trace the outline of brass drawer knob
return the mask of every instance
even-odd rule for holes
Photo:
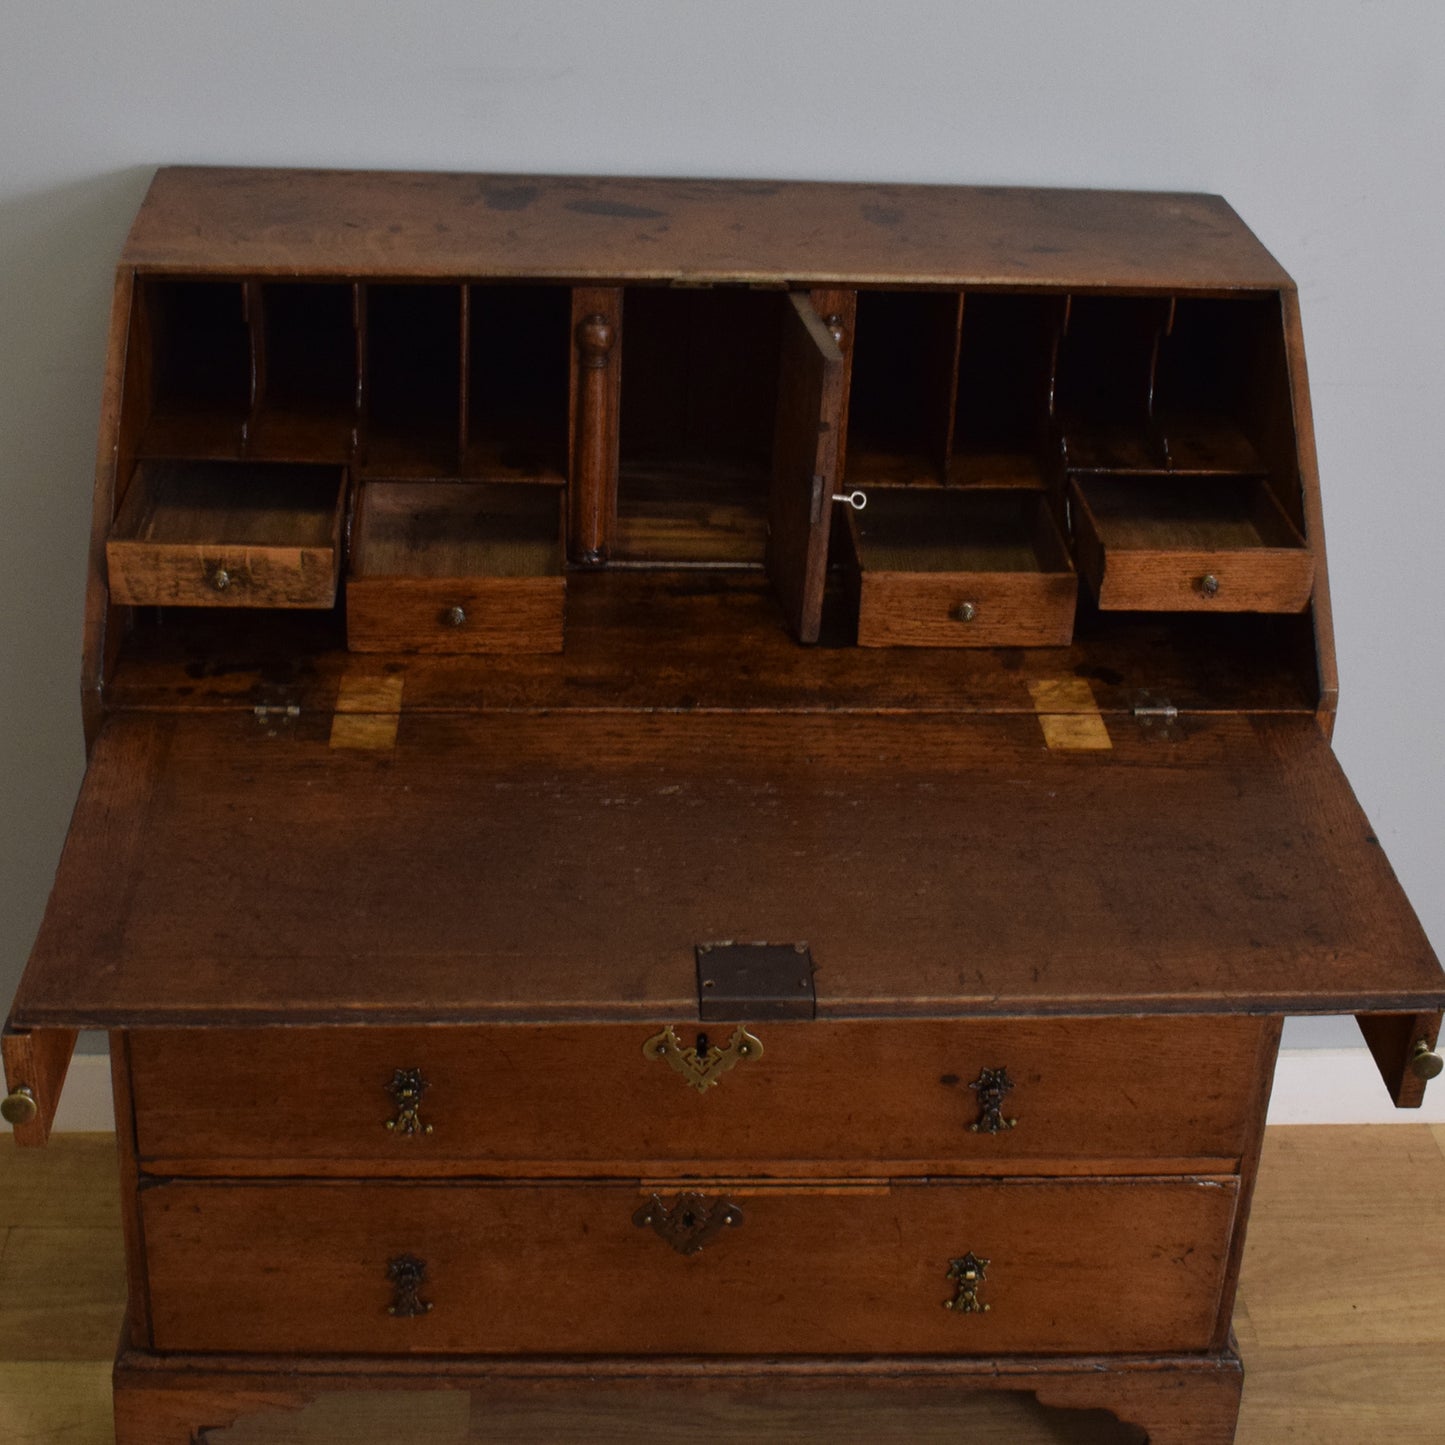
[[[1432,1050],[1427,1040],[1422,1039],[1417,1042],[1414,1054],[1410,1062],[1410,1067],[1417,1077],[1427,1082],[1440,1076],[1445,1069],[1445,1061],[1440,1054]]]
[[[977,615],[977,607],[975,603],[968,601],[958,603],[953,614],[956,620],[967,623],[973,621]]]
[[[454,605],[441,612],[440,620],[443,625],[453,628],[460,628],[466,623],[467,617],[464,608],[459,605]]]
[[[1207,574],[1200,579],[1199,590],[1204,597],[1211,599],[1217,596],[1220,590],[1220,579],[1213,574]]]
[[[434,1126],[421,1120],[419,1112],[422,1100],[429,1086],[418,1068],[397,1068],[386,1088],[396,1110],[395,1117],[384,1122],[386,1130],[407,1137],[430,1135]]]
[[[225,567],[219,567],[211,574],[210,581],[212,588],[218,592],[223,592],[230,587],[232,580],[231,575]]]
[[[971,1132],[993,1134],[1010,1131],[1018,1124],[1017,1118],[1005,1117],[1002,1112],[1004,1097],[1016,1087],[1004,1067],[982,1069],[978,1079],[968,1086],[978,1094],[979,1118],[970,1128]]]
[[[759,1059],[764,1051],[762,1042],[742,1025],[737,1027],[726,1046],[721,1048],[710,1042],[706,1033],[699,1033],[694,1046],[684,1046],[673,1028],[669,1025],[642,1045],[644,1058],[661,1060],[670,1066],[690,1085],[701,1093],[717,1085],[722,1075],[743,1061]]]
[[[992,1306],[979,1300],[979,1290],[986,1281],[988,1268],[991,1263],[989,1259],[978,1257],[971,1251],[961,1258],[950,1261],[947,1278],[955,1283],[954,1298],[944,1301],[944,1308],[961,1314],[990,1312]]]
[[[649,1228],[675,1251],[683,1255],[694,1255],[725,1229],[740,1227],[744,1220],[742,1209],[725,1197],[710,1197],[691,1191],[678,1194],[670,1207],[656,1193],[633,1214],[633,1224],[640,1228]]]
[[[422,1299],[419,1292],[425,1281],[427,1270],[426,1261],[409,1254],[392,1258],[387,1265],[387,1278],[393,1286],[393,1302],[388,1308],[388,1314],[397,1318],[413,1318],[429,1314],[433,1307],[432,1302]]]
[[[14,1127],[30,1123],[37,1117],[38,1107],[32,1090],[23,1084],[7,1095],[0,1105],[0,1116]]]

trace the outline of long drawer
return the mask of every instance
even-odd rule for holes
[[[700,1195],[624,1184],[600,1184],[168,1183],[143,1190],[142,1206],[154,1347],[164,1351],[302,1352],[357,1354],[449,1353],[836,1354],[884,1352],[975,1354],[1190,1350],[1207,1346],[1218,1314],[1237,1193],[1235,1180],[1185,1177],[1167,1180],[926,1183],[834,1188],[710,1186]]]
[[[1256,1019],[777,1022],[748,1027],[681,1025],[498,1025],[459,1027],[136,1031],[129,1042],[141,1167],[157,1174],[494,1173],[528,1176],[670,1172],[769,1174],[779,1171],[877,1177],[912,1173],[1229,1172],[1238,1164],[1256,1106],[1268,1027]]]

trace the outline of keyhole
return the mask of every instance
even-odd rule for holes
[[[689,1229],[693,1228],[696,1222],[694,1213],[691,1211],[686,1211],[682,1217],[682,1221],[685,1227]]]
[[[704,1059],[708,1052],[710,1046],[708,1037],[705,1032],[701,1032],[697,1035],[695,1049],[696,1054],[699,1059]]]

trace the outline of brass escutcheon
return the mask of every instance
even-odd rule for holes
[[[432,1134],[433,1126],[422,1122],[419,1115],[420,1104],[428,1086],[418,1068],[397,1068],[386,1088],[397,1111],[396,1117],[385,1122],[387,1131],[408,1137]]]
[[[764,1051],[761,1041],[743,1025],[738,1026],[726,1046],[722,1048],[708,1043],[706,1035],[699,1033],[697,1046],[685,1047],[670,1024],[642,1045],[643,1057],[665,1061],[690,1085],[701,1093],[717,1085],[722,1075],[743,1061],[761,1057]]]
[[[978,1297],[978,1291],[986,1279],[986,1273],[991,1261],[977,1256],[971,1251],[962,1257],[951,1261],[946,1277],[955,1282],[955,1297],[944,1302],[944,1307],[957,1313],[984,1313],[990,1311],[991,1305],[981,1302]]]
[[[742,1209],[724,1197],[711,1198],[693,1191],[678,1194],[670,1207],[656,1193],[633,1214],[633,1224],[640,1228],[649,1228],[673,1249],[683,1255],[695,1254],[724,1229],[740,1227],[744,1218]]]

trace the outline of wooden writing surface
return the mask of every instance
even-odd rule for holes
[[[68,1019],[109,1027],[155,1015],[188,1022],[695,1016],[694,945],[733,937],[809,943],[816,963],[819,1015],[1312,1011],[1426,1008],[1439,993],[1439,965],[1313,720],[1197,718],[1178,742],[1153,738],[1132,719],[1111,723],[1108,751],[1050,751],[1036,718],[867,719],[838,717],[402,715],[394,750],[334,750],[327,719],[136,715],[112,721],[94,756],[43,931],[15,1009],[21,1027]]]

